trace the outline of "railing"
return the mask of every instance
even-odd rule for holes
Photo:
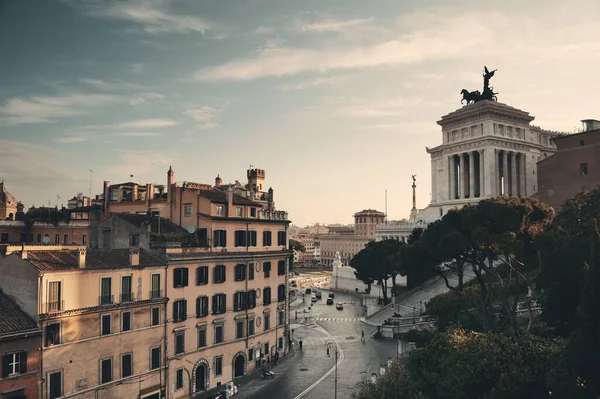
[[[112,295],[103,295],[99,296],[99,304],[102,305],[109,305],[114,303],[114,295],[110,294]]]
[[[288,212],[284,211],[259,211],[258,215],[259,219],[278,220],[288,220]]]
[[[153,289],[149,291],[149,299],[158,299],[163,298],[163,290],[161,289]]]
[[[58,300],[56,301],[50,301],[44,304],[43,308],[45,309],[46,313],[52,313],[59,312],[63,310],[64,310],[64,300]]]
[[[135,295],[132,293],[121,293],[120,296],[120,303],[123,303],[135,301]]]

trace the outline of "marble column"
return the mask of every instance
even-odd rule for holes
[[[476,181],[475,170],[475,153],[476,152],[472,151],[468,153],[469,161],[469,198],[475,198],[475,185]]]
[[[511,188],[511,195],[516,196],[518,192],[517,170],[517,153],[513,152],[510,153],[511,159],[511,182],[510,180]]]
[[[466,177],[465,168],[464,155],[462,152],[459,156],[460,173],[459,178],[460,186],[459,198],[465,199],[466,187],[466,183],[465,179]]]
[[[509,176],[508,169],[508,153],[505,149],[502,152],[502,182],[503,192],[502,190],[503,195],[509,195],[509,184],[508,186],[509,181],[508,174]]]
[[[494,186],[496,191],[492,194],[495,196],[501,195],[502,191],[502,186],[500,162],[500,150],[495,149],[494,152],[494,160],[495,178]]]
[[[455,159],[453,155],[452,155],[448,157],[448,173],[449,195],[449,200],[451,200],[455,199]]]
[[[484,150],[482,150],[484,149],[478,150],[478,185],[478,189],[479,197],[483,197],[485,194],[485,172],[484,167],[485,163]]]
[[[526,180],[527,178],[525,164],[526,166],[526,154],[520,153],[519,156],[519,161],[520,191],[520,195],[522,196],[526,196]]]

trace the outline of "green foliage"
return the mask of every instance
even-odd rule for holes
[[[437,334],[433,332],[426,330],[411,330],[403,334],[401,339],[406,342],[414,342],[417,348],[422,348],[426,346],[435,338]]]
[[[301,252],[305,252],[306,250],[304,246],[300,241],[292,239],[289,239],[289,248],[295,251]]]
[[[454,328],[459,327],[467,330],[480,331],[484,330],[480,314],[476,310],[479,300],[480,294],[478,286],[470,286],[465,288],[462,295],[458,295],[455,291],[450,291],[446,293],[438,295],[431,299],[426,305],[426,314],[430,315],[435,318],[438,331],[445,331],[450,328]]]

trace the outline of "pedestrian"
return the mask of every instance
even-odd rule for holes
[[[275,355],[275,365],[279,364],[278,363],[279,357],[279,352],[277,351]]]
[[[301,338],[299,341],[299,349],[302,350],[303,342]]]
[[[290,350],[292,349],[293,342],[294,341],[290,340],[288,342],[289,351]]]
[[[267,356],[267,362],[270,368],[271,364],[271,360],[270,356]]]
[[[329,358],[330,354],[330,350],[328,345],[326,348],[327,355]]]

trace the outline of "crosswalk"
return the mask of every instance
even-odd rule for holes
[[[339,318],[338,318],[318,317],[313,320],[317,321],[330,322],[343,321],[347,322],[354,321],[364,321],[364,318],[360,317]]]

